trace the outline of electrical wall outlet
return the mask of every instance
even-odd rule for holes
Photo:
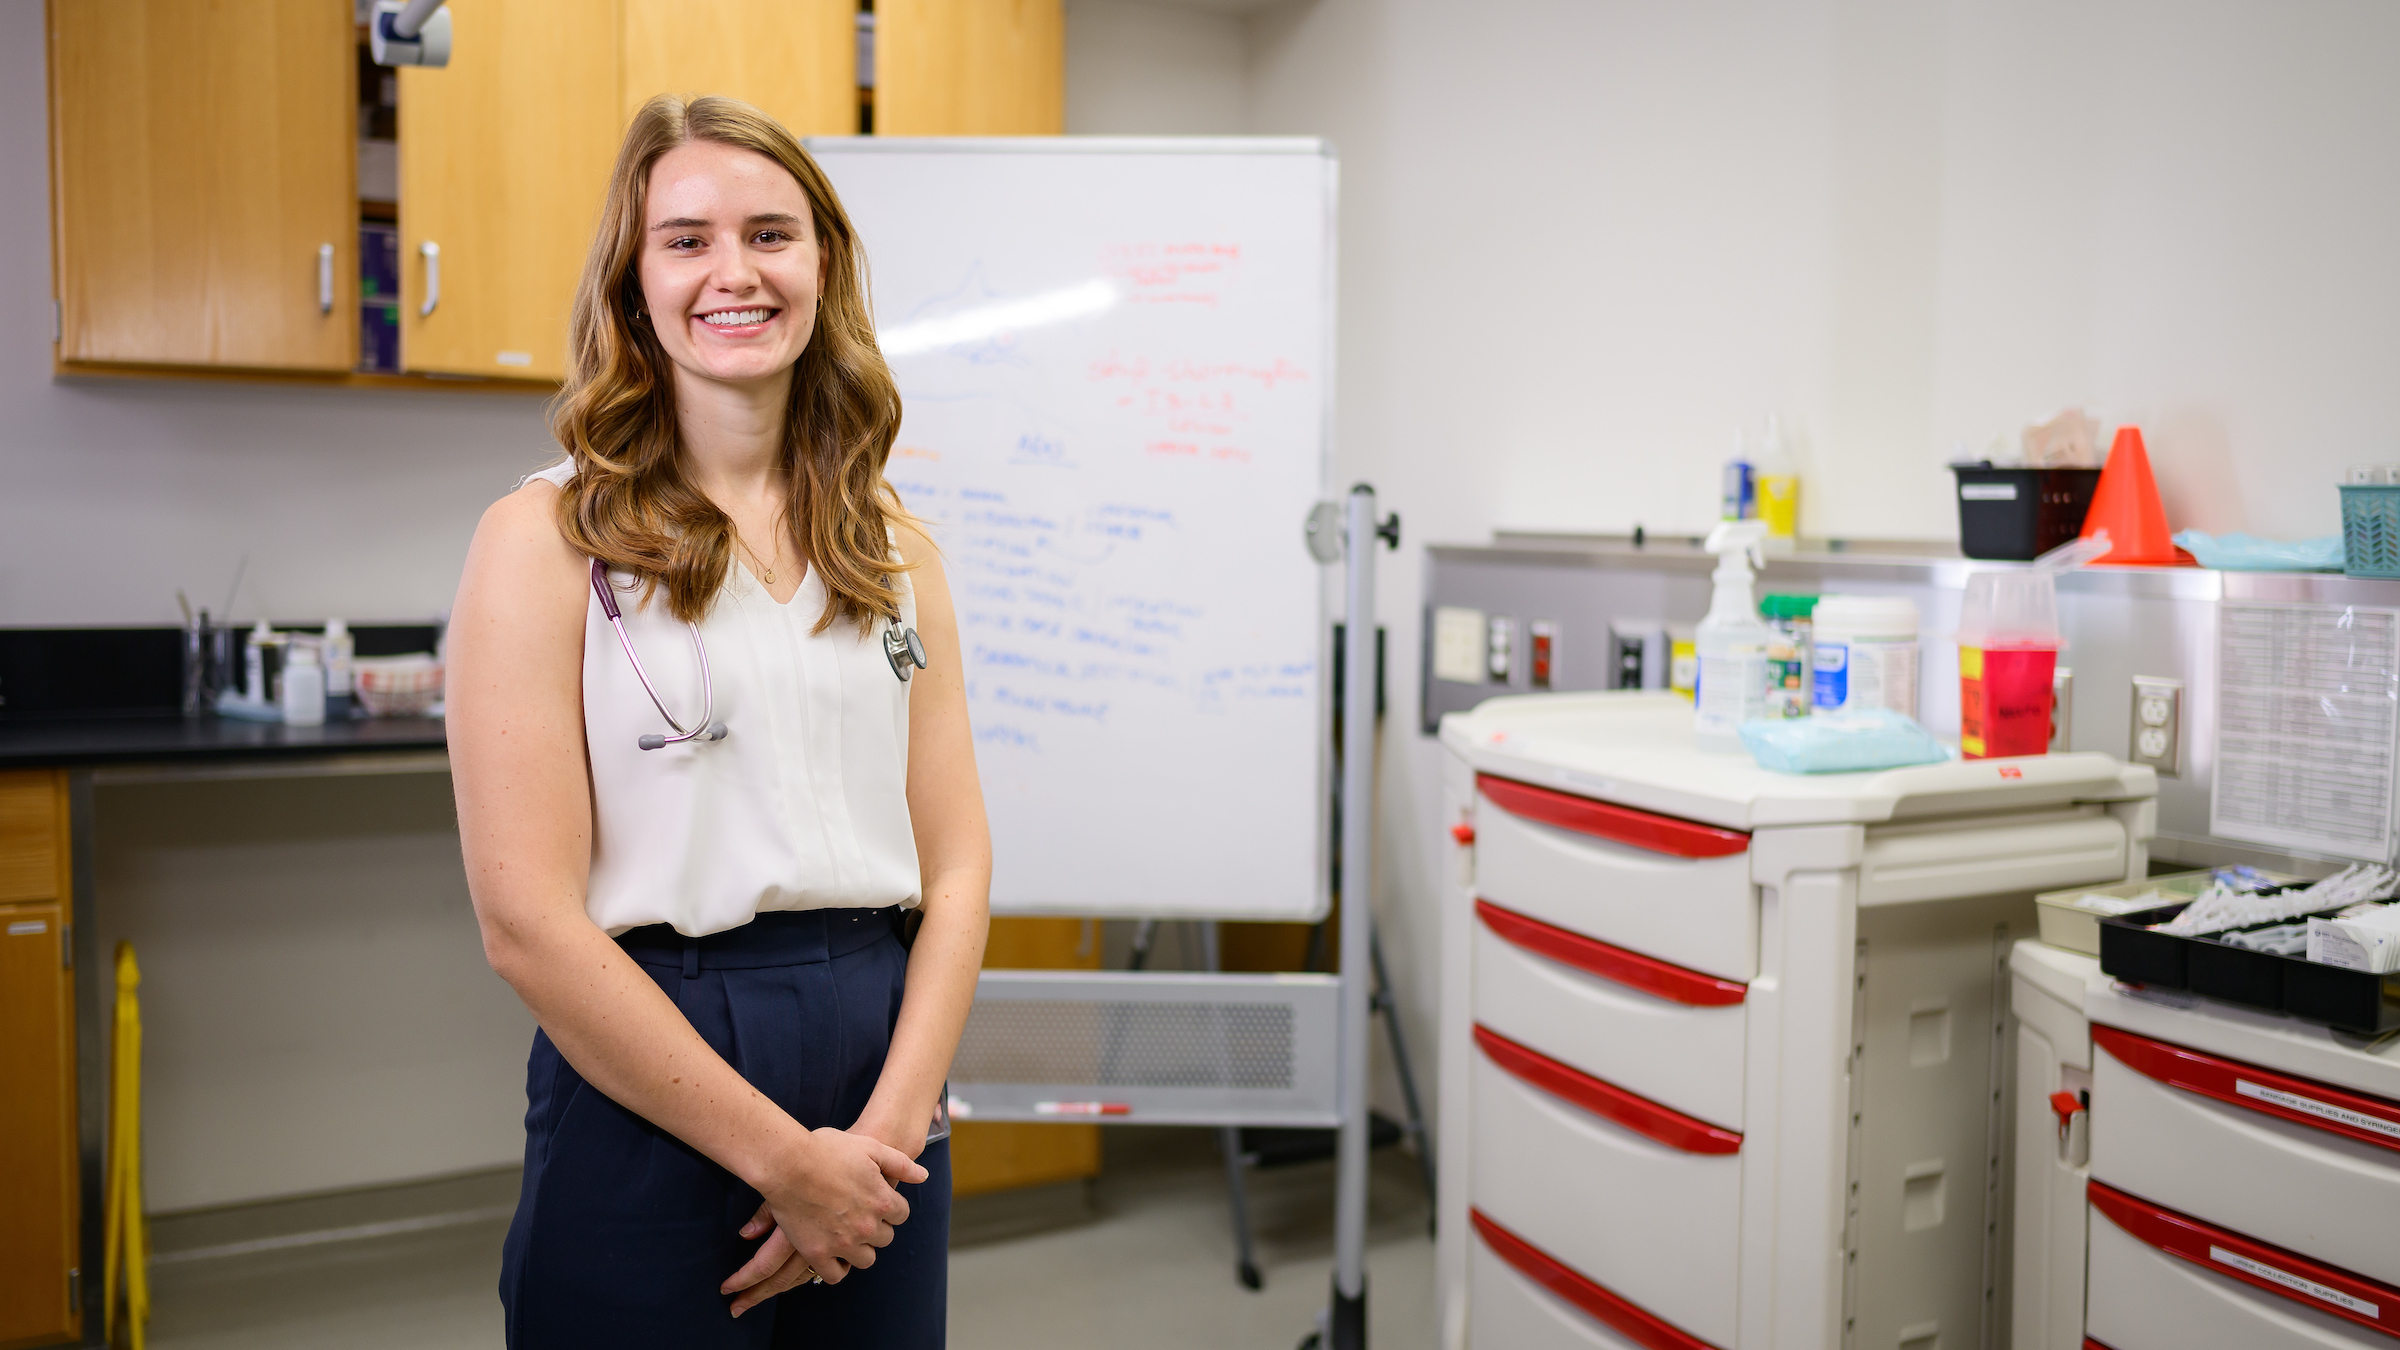
[[[1490,683],[1506,685],[1512,682],[1512,642],[1514,622],[1510,617],[1494,615],[1487,618],[1486,675]]]
[[[2182,679],[2138,675],[2133,677],[2128,760],[2133,764],[2149,766],[2162,776],[2178,777],[2180,769]]]
[[[1553,687],[1557,652],[1558,624],[1553,621],[1536,620],[1529,623],[1529,683],[1531,688],[1544,691]]]
[[[2068,667],[2058,667],[2054,669],[2052,727],[2048,750],[2053,753],[2063,753],[2072,749],[2073,672]]]

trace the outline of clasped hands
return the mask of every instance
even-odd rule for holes
[[[763,1205],[740,1231],[745,1240],[767,1234],[756,1254],[721,1285],[720,1293],[737,1296],[730,1310],[735,1317],[787,1290],[815,1278],[836,1284],[853,1269],[868,1267],[909,1215],[909,1206],[894,1186],[925,1181],[929,1173],[911,1157],[924,1148],[924,1124],[907,1136],[863,1119],[849,1131],[823,1128],[808,1132],[777,1175],[762,1184]]]

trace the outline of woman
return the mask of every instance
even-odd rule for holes
[[[735,100],[659,98],[636,115],[620,153],[571,317],[572,373],[551,418],[568,458],[492,506],[476,532],[449,631],[449,738],[468,876],[489,960],[535,1013],[523,1194],[504,1249],[501,1289],[511,1347],[939,1346],[943,1339],[949,1179],[946,1143],[926,1143],[973,993],[986,931],[989,849],[965,706],[952,608],[938,557],[881,478],[901,409],[872,333],[857,241],[831,186],[787,130]]]

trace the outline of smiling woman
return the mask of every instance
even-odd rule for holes
[[[527,1167],[500,1282],[511,1347],[936,1347],[944,1340],[949,1182],[943,1083],[971,1002],[985,938],[991,856],[968,727],[955,621],[939,559],[882,477],[901,409],[868,318],[858,244],[831,185],[786,130],[746,104],[659,97],[636,115],[620,154],[572,317],[571,376],[551,422],[567,457],[491,507],[474,539],[450,629],[448,724],[465,862],[488,957],[540,1020],[528,1072]],[[696,711],[706,734],[658,735],[679,707]],[[688,628],[694,662],[669,663]]]
[[[700,98],[687,105],[663,96],[644,106],[629,129],[571,321],[571,375],[552,429],[579,464],[559,503],[561,527],[578,549],[662,586],[678,619],[694,620],[721,583],[735,548],[753,541],[813,558],[834,600],[823,618],[867,625],[897,606],[888,534],[900,507],[881,476],[900,417],[897,392],[875,343],[853,230],[830,183],[786,130],[734,99]],[[660,404],[671,395],[669,368],[688,368],[715,382],[791,376],[789,417],[800,483],[769,530],[736,532],[730,519],[694,500]]]

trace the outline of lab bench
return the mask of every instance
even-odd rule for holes
[[[134,716],[0,722],[0,914],[9,936],[0,951],[11,1020],[30,1028],[2,1061],[11,1140],[28,1142],[0,1159],[7,1194],[32,1198],[27,1212],[11,1212],[5,1270],[0,1270],[0,1345],[101,1344],[102,1170],[106,1120],[105,1002],[111,987],[95,914],[96,786],[161,782],[447,772],[444,722],[428,717],[351,720],[304,728],[217,718]]]

